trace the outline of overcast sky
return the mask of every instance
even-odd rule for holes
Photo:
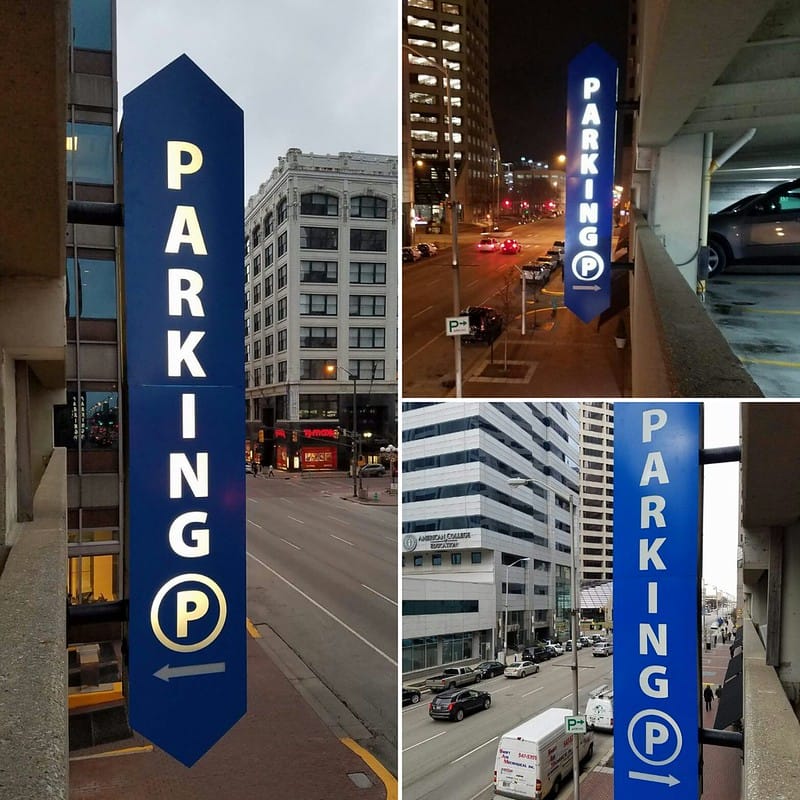
[[[291,146],[320,154],[358,151],[394,155],[398,153],[398,0],[225,0],[162,0],[158,3],[135,0],[117,0],[118,78],[121,111],[124,95],[184,52],[244,110],[245,138],[245,198],[252,196]]]

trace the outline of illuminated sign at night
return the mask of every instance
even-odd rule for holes
[[[617,63],[595,43],[586,48],[570,62],[568,72],[566,197],[564,280],[566,305],[584,322],[590,322],[610,305],[610,275],[617,80]]]
[[[194,764],[246,711],[244,476],[241,469],[241,404],[244,393],[242,368],[230,354],[241,350],[244,311],[241,285],[230,277],[240,272],[243,261],[243,112],[187,56],[181,56],[125,97],[123,130],[126,362],[128,409],[128,543],[130,716],[132,727],[187,766]]]

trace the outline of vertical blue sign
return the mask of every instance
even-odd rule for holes
[[[698,602],[700,405],[696,403],[616,403],[615,410],[614,497],[614,746],[615,756],[614,797],[620,800],[647,795],[648,800],[699,797],[699,744]]]
[[[244,476],[241,466],[243,379],[243,117],[241,109],[184,54],[123,98],[124,263],[128,460],[129,693],[131,726],[187,766],[192,765],[246,712],[246,678]]]
[[[600,46],[593,44],[587,47],[570,62],[568,71],[567,126],[567,152],[564,273],[565,303],[582,321],[589,322],[610,306],[610,275],[617,84],[617,64]]]

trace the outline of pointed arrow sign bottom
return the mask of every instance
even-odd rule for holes
[[[215,663],[200,664],[181,667],[171,667],[167,664],[153,674],[167,683],[172,678],[187,677],[191,677],[200,675],[225,672],[225,662],[217,662]]]
[[[647,781],[667,784],[671,787],[681,782],[672,775],[664,776],[632,771],[629,771],[628,776],[629,778]]]
[[[591,291],[595,292],[602,291],[601,287],[597,285],[591,285],[585,286],[581,285],[573,286],[573,291]]]

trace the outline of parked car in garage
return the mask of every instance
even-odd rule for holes
[[[439,693],[429,704],[429,715],[434,719],[448,719],[454,721],[461,721],[465,715],[477,711],[490,709],[491,703],[491,695],[487,692],[475,689],[455,689]]]
[[[720,273],[730,264],[736,261],[754,261],[773,263],[793,262],[800,259],[800,178],[777,186],[765,193],[748,196],[716,213],[708,216],[709,276]]]

